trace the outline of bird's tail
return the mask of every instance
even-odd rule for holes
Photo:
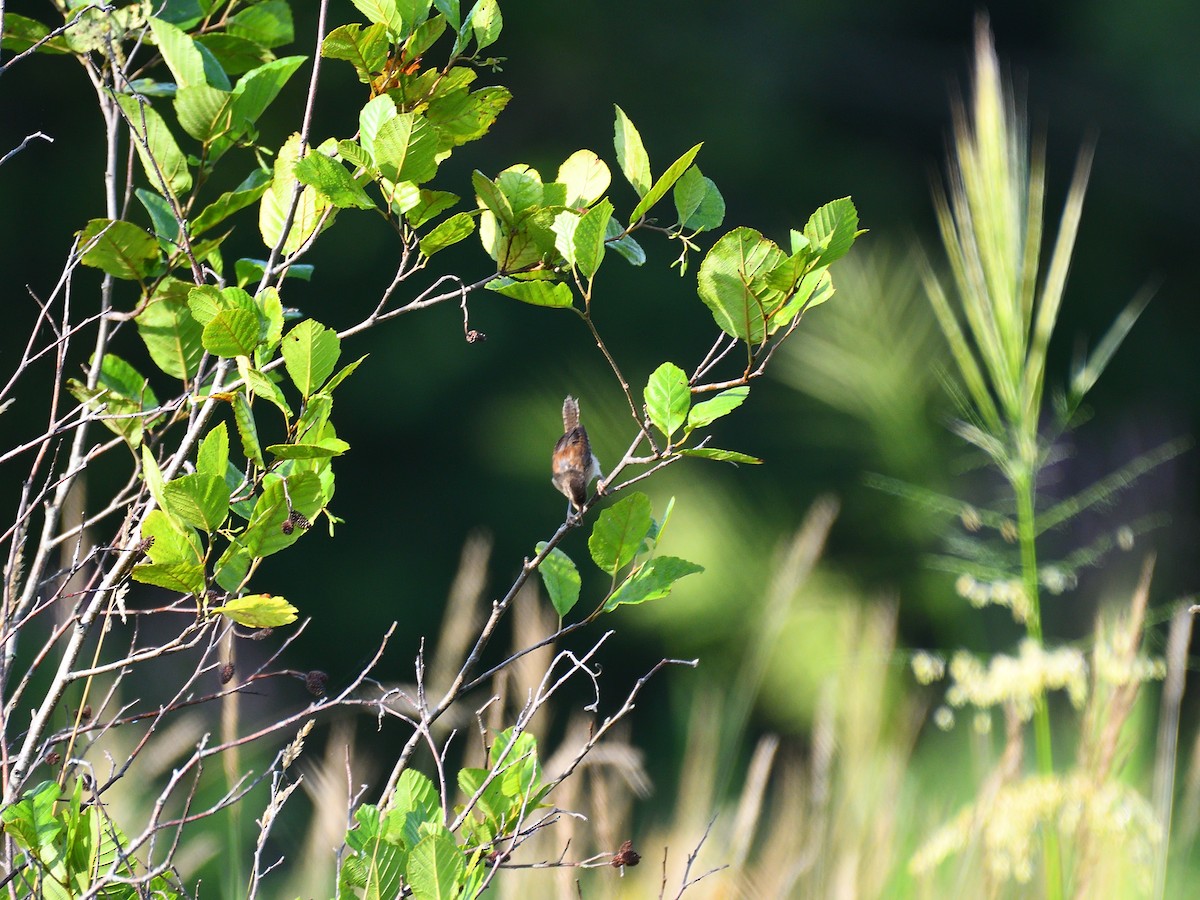
[[[580,410],[578,401],[572,396],[568,395],[564,400],[562,411],[564,429],[564,433],[569,433],[579,425]]]

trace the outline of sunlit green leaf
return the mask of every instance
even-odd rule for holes
[[[539,570],[552,604],[560,618],[564,618],[578,601],[581,587],[581,578],[573,561],[560,549],[554,548],[541,563]],[[546,546],[546,542],[539,542],[535,550],[540,554]]]
[[[845,197],[825,204],[813,213],[806,224],[803,232],[814,252],[818,254],[822,265],[828,265],[846,254],[849,250],[858,234],[858,213],[850,197]]]
[[[707,447],[702,448],[689,448],[680,451],[682,455],[709,459],[733,463],[752,464],[762,464],[761,459],[739,452]]]
[[[748,395],[749,389],[748,385],[728,389],[719,393],[712,399],[698,403],[691,409],[687,416],[687,425],[689,429],[701,428],[710,424],[715,420],[728,414],[741,405]]]
[[[608,224],[611,219],[613,207],[606,197],[584,213],[574,231],[573,242],[575,261],[581,273],[588,278],[594,277],[603,259]]]
[[[485,288],[532,305],[560,308],[570,308],[573,304],[573,295],[569,286],[564,283],[538,280],[532,281],[522,281],[503,276],[487,283]]]
[[[212,612],[222,614],[240,625],[253,628],[271,628],[284,626],[297,620],[298,610],[283,597],[264,594],[254,594],[231,599],[221,606],[213,607]]]
[[[633,225],[660,200],[667,194],[679,179],[688,169],[701,148],[703,144],[697,144],[675,161],[653,185],[636,206],[630,216],[629,223]]]
[[[613,575],[631,561],[641,548],[642,542],[649,532],[652,524],[650,499],[642,492],[634,492],[600,513],[588,541],[589,550],[596,565],[604,571]]]
[[[711,230],[720,226],[725,216],[725,202],[714,182],[710,179],[702,175],[698,167],[693,165],[682,175],[673,188],[673,196],[680,224],[685,229],[695,231]]]
[[[318,389],[330,376],[340,354],[340,340],[334,331],[310,319],[303,322],[292,328],[284,338],[282,344],[282,352],[287,370],[294,384],[306,398]]]
[[[419,243],[420,252],[427,257],[460,241],[471,235],[475,229],[475,217],[467,213],[458,213],[435,226]]]
[[[668,439],[686,422],[691,401],[690,390],[686,373],[674,364],[667,362],[662,364],[651,374],[643,394],[647,412],[652,422]]]
[[[198,472],[176,478],[164,486],[164,495],[171,510],[187,524],[210,533],[219,528],[227,516],[229,497],[223,477]]]
[[[614,129],[614,145],[619,165],[626,178],[634,188],[640,198],[645,197],[651,186],[652,179],[649,160],[639,133],[620,107],[615,106],[616,114]]]
[[[567,189],[566,206],[577,209],[589,206],[605,194],[611,182],[611,175],[607,166],[594,152],[585,149],[574,152],[560,167],[555,180],[565,185]]]
[[[374,209],[376,204],[341,164],[320,152],[310,151],[306,156],[296,162],[295,169],[296,177],[303,183],[315,188],[336,206],[344,208],[355,207],[363,209]]]
[[[622,605],[638,604],[651,600],[664,598],[669,594],[675,582],[688,575],[703,572],[703,567],[682,559],[666,556],[660,556],[653,558],[628,579],[609,597],[604,606],[605,611],[611,611]]]

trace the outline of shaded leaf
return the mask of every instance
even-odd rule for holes
[[[162,260],[161,252],[155,238],[134,224],[120,220],[92,219],[79,234],[79,246],[83,248],[94,242],[81,258],[82,264],[101,269],[108,274],[121,279],[139,280],[150,274]]]

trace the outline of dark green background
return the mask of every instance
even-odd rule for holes
[[[722,189],[728,208],[725,227],[748,224],[781,241],[823,201],[853,194],[866,234],[854,253],[908,255],[919,245],[936,254],[929,186],[942,166],[951,95],[966,85],[977,4],[961,2],[772,3],[508,2],[498,53],[507,58],[498,80],[515,94],[489,138],[456,152],[435,186],[469,195],[469,174],[527,162],[550,180],[562,159],[581,146],[595,150],[612,165],[612,103],[619,103],[641,130],[656,174],[696,141],[706,142],[697,163]],[[485,343],[464,343],[459,310],[452,304],[394,322],[346,342],[343,358],[372,357],[339,392],[334,421],[353,448],[339,469],[334,511],[347,520],[334,541],[317,532],[264,567],[255,587],[284,594],[316,621],[296,647],[294,665],[350,678],[393,618],[401,625],[383,675],[407,680],[420,635],[434,633],[464,538],[476,528],[495,535],[489,597],[502,593],[526,555],[560,523],[564,504],[548,481],[562,395],[579,395],[602,462],[611,466],[631,433],[616,386],[577,318],[485,294],[471,301],[471,325],[489,336]],[[1183,1],[1144,5],[1090,2],[996,4],[989,9],[999,51],[1037,134],[1047,139],[1050,211],[1059,210],[1080,145],[1095,139],[1098,150],[1053,364],[1063,374],[1079,341],[1094,340],[1146,282],[1161,282],[1158,294],[1092,397],[1097,412],[1063,467],[1061,485],[1082,484],[1168,438],[1195,433],[1197,410],[1197,177],[1200,95],[1194,37],[1200,30],[1200,7]],[[897,501],[863,487],[862,473],[883,466],[878,449],[843,437],[855,431],[836,414],[769,378],[754,385],[748,405],[716,428],[717,443],[764,457],[766,466],[736,470],[689,461],[651,489],[659,511],[674,492],[681,521],[709,515],[711,496],[734,497],[742,518],[707,521],[708,541],[679,541],[664,550],[710,566],[668,600],[680,617],[623,612],[605,661],[616,693],[660,655],[704,656],[707,675],[672,675],[677,684],[734,670],[741,652],[739,614],[765,587],[772,552],[820,492],[835,491],[845,503],[826,558],[865,591],[899,590],[905,634],[913,642],[1007,644],[1016,633],[1009,621],[945,613],[949,582],[924,575],[917,552],[935,546],[933,535],[906,526]],[[0,367],[6,377],[33,310],[23,285],[45,295],[54,284],[73,232],[103,211],[101,130],[88,83],[75,65],[60,58],[35,58],[0,78],[0,150],[39,128],[57,141],[32,146],[0,170],[0,257],[6,325]],[[635,272],[615,258],[606,265],[594,307],[596,320],[635,386],[667,358],[689,370],[713,340],[712,321],[695,296],[694,266],[683,280],[667,267],[677,248],[646,237],[651,262]],[[399,253],[393,233],[369,215],[347,210],[308,259],[317,269],[311,284],[288,283],[284,303],[339,329],[360,320],[392,277]],[[1153,475],[1131,498],[1130,514],[1169,511],[1174,524],[1151,539],[1161,553],[1156,599],[1169,600],[1195,587],[1195,464],[1190,455]],[[312,137],[350,137],[364,96],[348,65],[327,62]],[[264,143],[277,147],[299,121],[308,69],[303,68],[263,124]],[[445,270],[472,281],[490,271],[475,238],[440,256],[404,300]],[[36,427],[42,395],[33,395],[0,420],[4,446]],[[1089,629],[1091,605],[1051,608],[1050,624],[1072,637]],[[225,258],[264,255],[251,215],[231,238]],[[704,551],[734,535],[758,553],[724,568]],[[298,53],[310,54],[316,4],[296,1]],[[584,598],[602,589],[577,533],[565,545],[585,573]],[[95,272],[77,277],[76,303],[95,308]],[[0,476],[0,498],[12,499],[23,469],[12,464]],[[333,0],[330,26],[360,18],[349,2]],[[612,193],[620,216],[636,199],[618,175]],[[25,2],[7,8],[47,19],[47,5]],[[1094,596],[1104,579],[1092,575],[1078,593]],[[129,331],[118,351],[137,356],[136,337]],[[253,163],[232,163],[235,182]],[[651,707],[671,701],[661,686]]]

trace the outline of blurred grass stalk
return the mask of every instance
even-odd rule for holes
[[[957,434],[983,451],[1002,472],[1012,491],[1016,509],[1022,583],[1028,602],[1027,634],[1040,648],[1043,644],[1038,574],[1036,506],[1037,473],[1045,460],[1045,446],[1039,437],[1048,346],[1059,312],[1082,209],[1091,158],[1090,148],[1082,151],[1044,276],[1039,279],[1044,228],[1045,169],[1042,149],[1032,151],[1024,123],[1011,93],[1004,87],[988,23],[982,18],[977,27],[975,73],[970,109],[957,108],[946,189],[935,191],[937,216],[952,275],[952,295],[927,265],[925,284],[966,392],[958,395]],[[1044,693],[1035,701],[1034,725],[1038,773],[1047,778],[1055,772],[1050,721]],[[1063,887],[1059,840],[1054,826],[1044,830],[1046,897],[1061,898]]]

